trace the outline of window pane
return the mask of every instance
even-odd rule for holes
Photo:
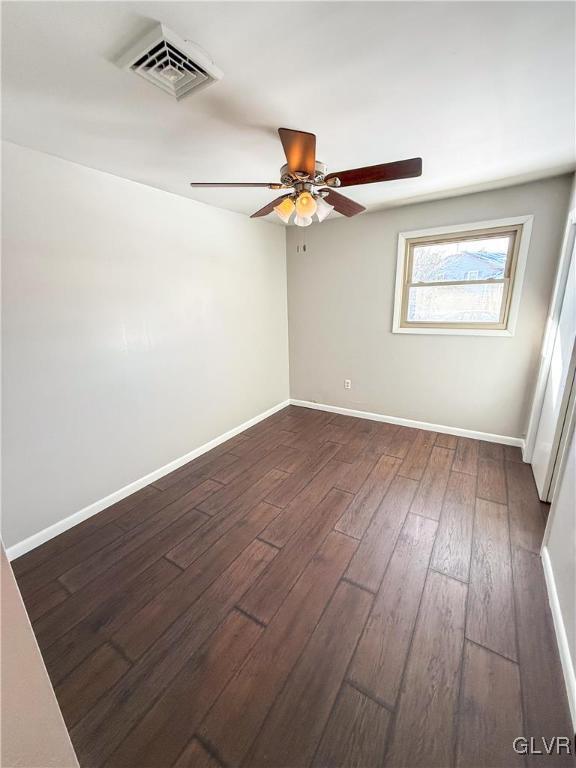
[[[500,311],[503,294],[503,283],[479,285],[460,285],[413,287],[409,289],[407,320],[413,322],[448,323],[461,323],[465,324],[480,323],[498,323],[500,318]]]
[[[472,240],[420,245],[415,245],[413,249],[412,272],[411,282],[427,282],[502,279],[504,275],[510,236]]]

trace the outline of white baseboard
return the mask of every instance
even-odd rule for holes
[[[296,399],[291,399],[282,402],[173,461],[82,509],[10,547],[6,550],[8,558],[12,560],[39,546],[54,537],[85,520],[183,465],[203,454],[291,404],[297,406],[326,411],[351,416],[450,434],[523,447],[524,442],[521,438],[517,438],[434,424],[380,414]]]
[[[289,405],[291,401],[287,400],[278,404],[208,442],[116,491],[10,547],[5,551],[10,561],[15,559],[101,511],[164,476],[270,416]]]
[[[430,431],[440,432],[457,436],[479,439],[484,441],[516,446],[524,449],[524,440],[519,438],[442,425],[419,421],[376,413],[350,409],[343,407],[317,403],[316,402],[291,399],[290,404],[297,406],[326,411],[344,415],[405,426]]]
[[[573,660],[571,656],[565,627],[548,549],[545,545],[541,553],[544,574],[547,588],[549,603],[551,610],[565,683],[567,692],[573,727],[576,732],[576,677]]]

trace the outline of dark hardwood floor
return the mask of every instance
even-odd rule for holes
[[[571,736],[569,714],[539,555],[545,520],[529,467],[522,463],[519,449],[291,406],[12,563],[82,768],[238,767],[374,766],[506,768],[523,765],[573,765],[571,757],[520,757],[511,748],[515,737]]]

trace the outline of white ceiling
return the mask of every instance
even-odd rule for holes
[[[3,133],[8,140],[143,183],[235,211],[251,213],[277,194],[266,190],[191,190],[187,181],[276,181],[284,159],[276,128],[280,126],[316,132],[318,157],[333,171],[422,155],[425,169],[422,178],[350,188],[350,196],[372,209],[407,200],[549,175],[575,167],[574,4],[557,2],[366,2],[11,2],[3,4]],[[224,80],[179,102],[115,64],[122,52],[156,20],[207,49],[224,74]]]

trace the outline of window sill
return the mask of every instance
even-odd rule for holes
[[[509,329],[500,329],[496,330],[486,329],[458,328],[460,329],[442,328],[424,328],[420,327],[416,328],[394,327],[392,333],[403,334],[432,335],[467,336],[480,336],[503,337],[514,337],[514,332]]]

